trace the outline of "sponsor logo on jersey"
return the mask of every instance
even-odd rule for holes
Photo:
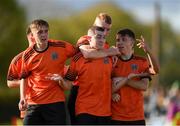
[[[131,64],[131,69],[134,71],[136,71],[138,68],[137,64]]]
[[[55,52],[54,51],[51,55],[52,60],[57,60],[58,58],[58,54]]]
[[[104,60],[104,64],[109,64],[109,60],[108,57],[105,57]]]

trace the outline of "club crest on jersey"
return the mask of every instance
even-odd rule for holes
[[[131,64],[131,69],[134,71],[138,69],[138,68],[137,64]]]
[[[104,64],[109,64],[109,60],[108,57],[105,57],[104,60]]]
[[[58,54],[55,52],[54,51],[51,55],[52,60],[54,60],[58,59]]]

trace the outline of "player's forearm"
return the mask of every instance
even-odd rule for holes
[[[25,79],[21,79],[20,82],[20,99],[25,99],[26,89],[26,80]]]
[[[10,88],[18,88],[20,85],[20,80],[11,80],[13,81],[7,80],[7,86]]]
[[[142,90],[146,91],[148,87],[148,80],[147,79],[143,79],[141,80],[129,80],[127,84],[128,85],[131,87],[141,90]]]
[[[79,47],[79,48],[82,53],[85,59],[86,58],[94,58],[92,59],[107,57],[107,56],[111,56],[120,54],[119,50],[115,47],[112,47],[108,49],[103,49],[99,50],[91,48],[89,45],[83,45]]]
[[[71,81],[64,79],[63,81],[59,81],[59,84],[63,90],[70,90],[72,86],[72,81]]]
[[[107,55],[107,53],[103,50],[90,49],[86,49],[80,48],[80,50],[82,53],[84,58],[92,58],[92,59],[106,57]]]
[[[151,68],[150,66],[150,70],[149,68],[151,74],[155,74],[159,73],[159,72],[160,67],[159,64],[153,55],[150,51],[147,52],[148,60],[149,61]]]
[[[120,88],[128,82],[128,78],[126,77],[122,78],[120,78],[120,80],[115,83],[116,82],[113,82],[112,87],[112,93],[113,93],[117,92]],[[116,79],[118,79],[117,77]]]

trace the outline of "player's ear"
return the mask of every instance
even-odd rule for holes
[[[31,32],[30,34],[32,38],[33,34],[33,33]]]
[[[131,42],[132,45],[132,48],[136,47],[135,46],[135,40],[131,38],[132,40],[131,39],[132,44]]]

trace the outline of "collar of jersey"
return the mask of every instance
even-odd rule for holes
[[[33,48],[36,52],[41,53],[45,52],[49,47],[49,41],[48,44],[46,48],[44,50],[40,51],[36,50],[35,46],[37,45],[35,43],[33,47]]]

